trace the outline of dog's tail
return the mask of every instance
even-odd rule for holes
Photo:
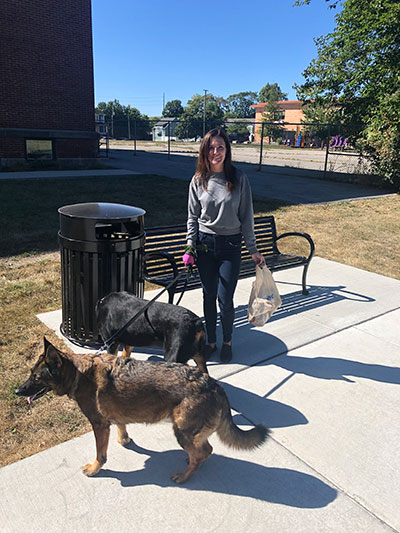
[[[232,418],[229,400],[221,387],[221,389],[222,411],[220,423],[216,430],[218,436],[223,443],[228,446],[237,449],[250,450],[260,446],[267,440],[270,430],[265,426],[260,424],[249,430],[242,430],[235,424]]]

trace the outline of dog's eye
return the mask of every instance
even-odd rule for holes
[[[50,369],[46,367],[41,373],[41,378],[45,380],[46,379],[50,379],[54,376],[53,375]]]

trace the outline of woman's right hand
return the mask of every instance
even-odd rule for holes
[[[182,256],[182,260],[185,266],[186,267],[195,265],[194,264],[194,259],[193,255],[186,253]]]

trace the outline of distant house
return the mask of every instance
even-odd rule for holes
[[[294,101],[287,101],[283,100],[276,103],[282,112],[280,117],[279,122],[285,122],[290,124],[283,124],[283,129],[288,138],[293,140],[296,133],[296,125],[292,124],[300,124],[304,117],[302,102],[298,100]],[[265,112],[269,102],[265,102],[252,105],[251,107],[255,109],[256,112],[255,121],[260,124],[263,120],[263,115]],[[256,126],[255,139],[258,143],[261,139],[260,131],[260,126]]]
[[[102,113],[95,113],[95,122],[96,132],[103,136],[107,135],[108,128],[105,122],[105,115]]]
[[[178,118],[166,117],[161,119],[153,126],[152,131],[152,141],[168,141],[168,136],[172,140],[176,141],[175,130],[178,124]]]

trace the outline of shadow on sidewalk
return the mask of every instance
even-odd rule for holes
[[[268,323],[271,323],[277,320],[302,313],[317,308],[346,300],[362,303],[371,303],[375,301],[374,298],[347,290],[344,285],[320,286],[309,286],[309,295],[303,295],[301,290],[281,296],[282,304],[280,308],[274,313]],[[236,308],[234,325],[237,327],[248,326],[252,328],[255,327],[248,323],[247,316],[247,305],[241,305]],[[290,285],[294,285],[293,283],[277,282],[277,286]]]
[[[217,454],[213,454],[181,489],[185,490],[214,492],[239,496],[300,508],[318,508],[325,507],[337,497],[337,491],[319,479],[309,474],[286,468],[267,467],[241,459],[234,459]],[[127,449],[150,457],[145,461],[143,469],[131,472],[124,472],[106,469],[102,469],[95,477],[117,479],[123,487],[130,487],[150,485],[165,487],[177,487],[169,478],[175,468],[184,470],[187,465],[186,460],[187,454],[182,450],[172,450],[164,452],[158,452],[142,448],[131,441]]]

